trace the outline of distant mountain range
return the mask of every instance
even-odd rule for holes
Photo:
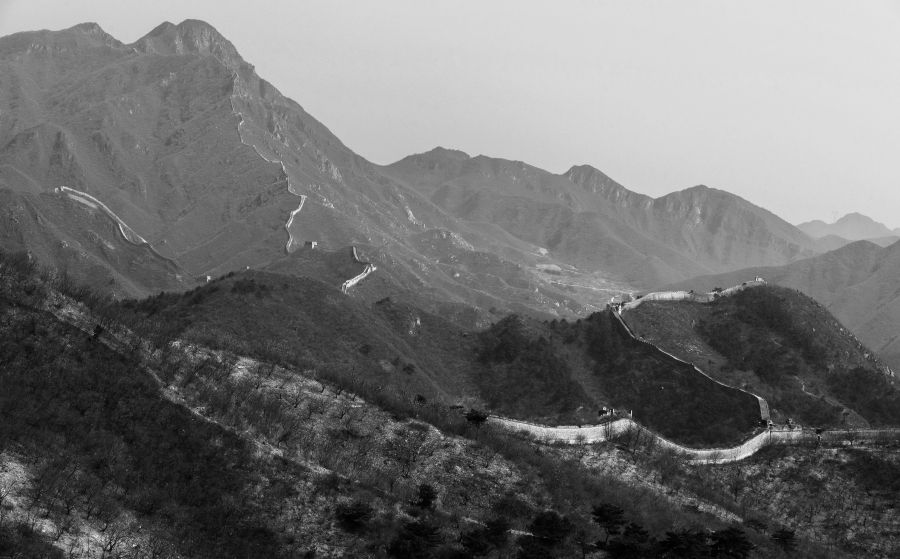
[[[838,245],[859,240],[869,240],[881,246],[886,246],[900,240],[900,228],[892,230],[883,224],[859,213],[850,213],[830,224],[820,220],[815,220],[798,224],[797,228],[818,241]]]
[[[330,251],[355,246],[396,289],[497,310],[529,309],[539,313],[574,316],[601,307],[613,294],[750,266],[781,266],[842,244],[815,239],[768,211],[727,192],[699,185],[655,199],[630,191],[592,166],[576,166],[560,176],[523,163],[438,148],[385,166],[375,165],[349,149],[320,122],[258,75],[228,40],[206,23],[190,19],[176,26],[166,22],[127,46],[90,23],[59,31],[23,32],[0,39],[0,103],[10,109],[0,112],[0,190],[11,200],[27,200],[30,218],[25,223],[8,211],[0,213],[4,235],[1,248],[30,249],[40,260],[80,277],[104,277],[92,283],[120,296],[142,295],[162,289],[179,289],[232,270],[275,265],[304,275],[303,258],[292,260],[311,241]],[[101,205],[146,244],[127,242],[111,227],[90,225]]]

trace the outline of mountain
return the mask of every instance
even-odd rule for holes
[[[53,225],[42,232],[41,246],[72,241],[83,230],[78,216],[43,208],[65,198],[117,222],[125,242],[135,241],[174,268],[167,281],[144,279],[157,273],[158,259],[117,261],[104,252],[77,251],[63,262],[58,251],[34,248],[15,220],[3,226],[22,240],[5,248],[32,250],[40,260],[83,278],[102,271],[109,292],[134,296],[192,285],[233,270],[273,266],[315,278],[316,270],[305,267],[307,242],[346,256],[350,247],[375,269],[357,292],[376,299],[405,292],[411,299],[438,299],[477,307],[484,318],[490,309],[569,317],[597,310],[616,293],[752,265],[780,265],[814,254],[818,246],[800,231],[763,209],[727,192],[699,186],[654,199],[629,191],[596,169],[579,165],[559,175],[522,163],[439,148],[386,166],[375,165],[346,147],[327,127],[261,77],[228,40],[203,21],[188,20],[176,25],[166,22],[131,44],[123,44],[92,23],[61,30],[19,33],[0,39],[0,102],[10,109],[0,112],[0,189],[12,196],[29,196],[36,211],[53,216]]]
[[[728,270],[748,262],[784,263],[814,253],[814,244],[806,235],[771,213],[729,193],[699,186],[655,199],[632,192],[591,166],[576,166],[559,176],[521,162],[478,156],[473,158],[462,152],[438,148],[430,152],[409,156],[385,168],[388,173],[470,227],[486,232],[498,229],[576,267],[602,270],[632,285],[650,286],[690,274],[692,270]]]
[[[891,230],[887,226],[859,213],[850,213],[830,224],[820,220],[815,220],[798,224],[797,228],[815,239],[832,235],[851,241],[895,238],[895,240],[900,239],[900,230]]]
[[[571,168],[566,174],[573,182],[607,200],[613,207],[613,212],[635,229],[687,256],[700,265],[713,269],[730,269],[740,262],[787,262],[812,252],[813,248],[806,237],[789,224],[766,210],[730,193],[701,185],[654,199],[630,192],[610,180],[606,175],[588,166]]]
[[[869,241],[857,241],[834,251],[779,267],[754,267],[723,274],[700,277],[674,284],[676,288],[703,290],[722,285],[731,285],[759,275],[772,283],[800,290],[819,301],[837,317],[846,328],[853,332],[895,370],[900,370],[900,287],[897,280],[900,275],[900,242],[883,248]]]
[[[458,270],[447,255],[424,255],[418,252],[419,235],[466,234],[477,242],[484,237],[461,231],[457,222],[416,193],[390,180],[373,165],[349,150],[327,128],[259,77],[228,40],[205,22],[189,20],[177,25],[165,22],[131,45],[121,44],[92,23],[64,30],[21,33],[0,39],[0,100],[12,109],[0,112],[0,188],[10,196],[30,196],[37,209],[66,197],[102,210],[173,265],[186,284],[232,270],[281,263],[282,268],[302,268],[303,256],[292,266],[281,261],[299,252],[307,241],[337,252],[355,246],[404,289],[427,290],[435,297],[506,309],[515,300],[533,311],[573,313],[585,309],[572,295],[540,279],[530,260],[521,256],[521,242],[502,240],[507,255],[488,271],[474,264]],[[8,249],[29,249],[44,262],[85,277],[105,266],[114,281],[111,293],[141,295],[177,285],[148,284],[140,277],[154,273],[135,261],[128,277],[102,254],[90,259],[72,258],[63,263],[50,251],[35,248],[13,219],[4,225],[25,242],[4,245]],[[81,225],[76,218],[57,211],[42,244],[62,243],[79,234]],[[476,257],[495,245],[463,243],[462,250]],[[471,283],[489,278],[475,289]]]

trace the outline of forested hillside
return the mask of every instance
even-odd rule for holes
[[[0,497],[0,547],[4,552],[52,557],[122,556],[145,557],[280,557],[349,555],[403,557],[569,557],[605,547],[610,553],[665,557],[688,542],[693,550],[731,549],[741,558],[756,545],[770,557],[778,549],[765,530],[743,526],[725,496],[712,494],[670,458],[637,447],[605,445],[576,456],[566,449],[542,448],[494,430],[440,402],[384,390],[357,377],[338,374],[321,363],[304,372],[191,345],[169,343],[171,331],[140,339],[112,319],[122,308],[51,274],[40,275],[26,256],[0,257],[0,318],[3,385],[10,388],[0,395]],[[218,288],[257,303],[272,295],[257,277],[232,277]],[[129,306],[162,313],[161,297]],[[806,556],[819,556],[820,547],[801,541]],[[260,342],[259,354],[273,349]]]
[[[860,342],[821,305],[798,291],[776,286],[748,288],[730,297],[722,297],[710,304],[654,302],[645,303],[625,315],[636,330],[649,339],[687,359],[695,360],[718,378],[735,385],[746,386],[768,399],[777,420],[784,421],[788,418],[812,426],[863,425],[900,425],[900,398],[895,379],[873,353]]]

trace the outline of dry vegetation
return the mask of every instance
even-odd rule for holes
[[[26,259],[4,257],[0,266],[3,386],[15,387],[0,398],[2,468],[0,472],[0,553],[53,557],[304,557],[337,555],[411,557],[571,557],[605,548],[610,556],[683,556],[688,553],[747,555],[753,545],[763,557],[778,556],[772,535],[741,522],[749,517],[719,493],[689,478],[686,467],[633,441],[578,451],[543,447],[467,422],[458,411],[408,392],[380,390],[347,367],[317,363],[302,371],[285,362],[259,361],[156,334],[153,342],[131,334],[112,319],[117,308],[69,283],[48,276],[40,280]],[[267,289],[238,276],[227,292],[240,297],[265,298]],[[797,556],[823,557],[819,547],[799,539]],[[89,307],[56,293],[50,284],[82,299]],[[277,348],[262,346],[255,353],[277,354]]]

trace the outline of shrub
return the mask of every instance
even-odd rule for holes
[[[374,510],[370,504],[357,500],[347,503],[339,503],[336,508],[335,513],[335,518],[341,528],[349,532],[354,533],[362,531],[366,526],[373,514]]]

